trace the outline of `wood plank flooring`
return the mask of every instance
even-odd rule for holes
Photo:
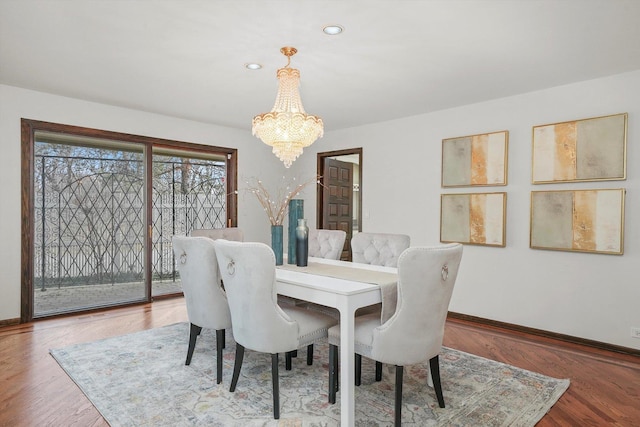
[[[188,320],[182,298],[163,300],[148,304],[0,328],[0,426],[106,426],[104,419],[48,353],[49,349],[110,337]],[[568,378],[572,381],[569,389],[543,419],[538,423],[538,427],[565,426],[640,426],[640,358],[590,348],[578,345],[477,324],[461,320],[451,320],[447,322],[444,345],[464,351],[558,378]]]

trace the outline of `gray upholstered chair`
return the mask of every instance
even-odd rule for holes
[[[397,267],[398,258],[403,251],[410,247],[410,236],[401,234],[377,233],[361,232],[354,235],[351,240],[352,258],[352,262],[391,267]],[[357,310],[356,315],[359,316],[374,313],[379,313],[381,309],[381,304],[361,308]],[[356,378],[356,385],[359,385],[359,378]]]
[[[191,236],[198,236],[207,237],[214,240],[221,239],[236,241],[244,241],[244,236],[243,232],[240,228],[234,227],[228,227],[230,228],[210,229],[195,229],[191,231]]]
[[[430,372],[438,402],[440,407],[445,407],[440,380],[438,356],[441,350],[448,307],[456,279],[463,249],[462,244],[454,243],[432,247],[413,247],[404,251],[398,261],[398,295],[397,308],[393,316],[383,324],[378,313],[357,317],[355,321],[355,350],[357,355],[363,355],[377,361],[396,365],[395,425],[399,427],[401,418],[403,366],[415,364],[429,360]],[[330,355],[329,402],[334,404],[337,387],[337,373],[338,347],[340,340],[340,327],[331,327],[329,331]]]
[[[339,260],[343,250],[346,237],[346,232],[342,230],[331,230],[323,229],[317,230],[309,230],[309,256],[314,257],[329,259]]]
[[[352,258],[353,262],[393,267],[397,267],[398,258],[402,252],[410,246],[410,236],[402,234],[395,234],[375,233],[361,232],[354,235],[351,240]]]
[[[178,270],[179,271],[190,324],[190,335],[187,356],[185,364],[190,365],[197,338],[203,327],[216,330],[216,344],[217,384],[222,381],[222,351],[225,341],[225,330],[232,327],[231,317],[225,292],[221,289],[214,243],[211,239],[199,237],[173,236],[172,243]]]
[[[236,344],[236,353],[233,376],[230,391],[235,391],[241,368],[245,348],[256,351],[270,353],[272,358],[273,404],[274,418],[279,419],[280,409],[279,398],[278,353],[285,353],[287,357],[287,369],[290,369],[291,353],[299,348],[307,346],[307,364],[312,364],[313,345],[315,341],[326,338],[328,328],[336,324],[336,320],[328,316],[300,307],[292,306],[280,307],[277,302],[275,274],[275,257],[271,248],[263,243],[254,242],[240,243],[220,239],[215,242],[218,265],[226,288]]]

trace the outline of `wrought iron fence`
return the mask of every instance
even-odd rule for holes
[[[36,166],[35,211],[34,288],[58,287],[81,284],[102,284],[141,281],[144,276],[145,193],[144,176],[137,172],[142,160],[116,158],[36,155]],[[174,234],[187,234],[194,228],[223,228],[226,224],[226,166],[224,162],[181,160],[159,160],[153,159],[154,175],[152,202],[152,280],[176,280],[176,272],[171,239]],[[71,169],[74,162],[83,162],[82,173],[74,172],[74,180],[59,176],[61,168],[53,166],[62,161]],[[100,162],[99,168],[86,168],[88,162]]]

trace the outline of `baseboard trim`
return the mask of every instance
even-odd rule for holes
[[[16,324],[20,324],[20,318],[15,318],[11,319],[8,319],[0,320],[0,327],[18,325]]]
[[[487,326],[514,331],[556,340],[586,346],[607,351],[636,356],[640,356],[640,350],[582,338],[572,336],[519,325],[468,315],[454,312],[448,312],[448,318],[452,319],[456,319]]]

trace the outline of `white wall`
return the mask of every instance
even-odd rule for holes
[[[441,141],[446,138],[503,130],[509,130],[509,166],[508,187],[480,188],[476,191],[507,191],[507,248],[465,246],[461,270],[450,307],[452,311],[632,348],[640,349],[640,340],[630,338],[630,328],[640,326],[640,71],[615,76],[428,114],[329,133],[308,149],[295,166],[301,170],[315,170],[316,152],[363,146],[363,231],[410,234],[413,245],[430,245],[439,243],[439,196],[444,192],[440,185]],[[627,150],[627,181],[539,185],[531,185],[531,126],[625,112],[629,112]],[[529,247],[530,190],[554,189],[627,188],[624,256],[534,250]],[[305,212],[310,224],[314,224],[315,195],[307,195]],[[472,187],[445,192],[471,192]]]
[[[248,131],[228,128],[94,103],[36,92],[0,84],[0,152],[2,159],[0,170],[0,280],[0,320],[20,318],[21,205],[20,132],[20,119],[24,118],[188,142],[234,148],[238,149],[238,171],[239,181],[244,176],[258,176],[267,180],[280,174],[282,164],[270,153],[270,149],[254,137]],[[238,225],[244,230],[247,239],[270,243],[269,224],[254,196],[240,194]]]

